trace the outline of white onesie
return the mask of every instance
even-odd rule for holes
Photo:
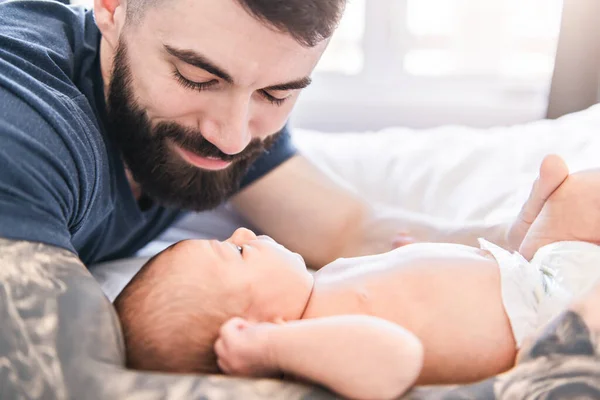
[[[483,239],[479,239],[481,248],[490,252],[499,264],[501,279],[501,288],[503,303],[511,324],[517,347],[521,346],[524,339],[530,336],[567,307],[573,298],[581,295],[590,289],[600,279],[600,246],[584,242],[557,242],[540,248],[529,263],[518,253],[511,253]]]

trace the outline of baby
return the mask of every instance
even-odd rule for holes
[[[509,239],[522,254],[509,252],[482,240],[481,249],[453,244],[412,244],[381,255],[337,260],[312,275],[301,258],[270,239],[240,228],[226,241],[181,241],[146,264],[115,301],[125,336],[129,368],[186,373],[223,373],[246,376],[275,377],[287,376],[324,385],[343,396],[354,398],[394,398],[415,384],[462,383],[476,381],[512,368],[520,343],[567,305],[571,297],[585,291],[600,274],[600,205],[600,172],[590,171],[570,175],[561,159],[552,155],[545,160],[530,197],[509,234]]]

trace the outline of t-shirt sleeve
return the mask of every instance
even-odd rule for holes
[[[50,122],[24,101],[10,92],[0,87],[0,167],[0,237],[17,240],[40,242],[60,247],[75,252],[71,242],[70,225],[74,223],[73,218],[78,192],[78,173],[72,156],[73,148]]]
[[[251,167],[248,173],[243,180],[241,186],[242,189],[261,178],[280,165],[297,154],[297,150],[294,145],[290,134],[289,127],[286,125],[282,130],[280,136],[270,149],[263,154]]]

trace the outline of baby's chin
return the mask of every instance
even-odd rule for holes
[[[283,285],[279,287],[277,292],[272,293],[254,303],[247,312],[246,318],[258,322],[269,322],[273,323],[300,320],[308,306],[312,293],[312,275],[306,274],[310,276],[310,283],[301,289],[299,285],[294,285],[287,287]],[[278,302],[272,299],[280,299]]]
[[[280,303],[283,307],[279,310],[279,314],[283,320],[287,321],[300,320],[308,307],[311,299],[314,285],[314,280],[313,275],[307,272],[302,286],[289,287],[287,291],[283,288],[281,298],[285,298],[287,301]]]
[[[302,319],[311,302],[314,286],[315,282],[314,273],[315,272],[307,271],[307,281],[306,292],[305,294],[301,312],[299,314],[297,319]]]

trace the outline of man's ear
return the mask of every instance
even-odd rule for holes
[[[125,2],[122,0],[94,0],[94,13],[96,22],[103,37],[111,47],[116,49],[119,42],[119,38],[124,25],[126,17]]]

